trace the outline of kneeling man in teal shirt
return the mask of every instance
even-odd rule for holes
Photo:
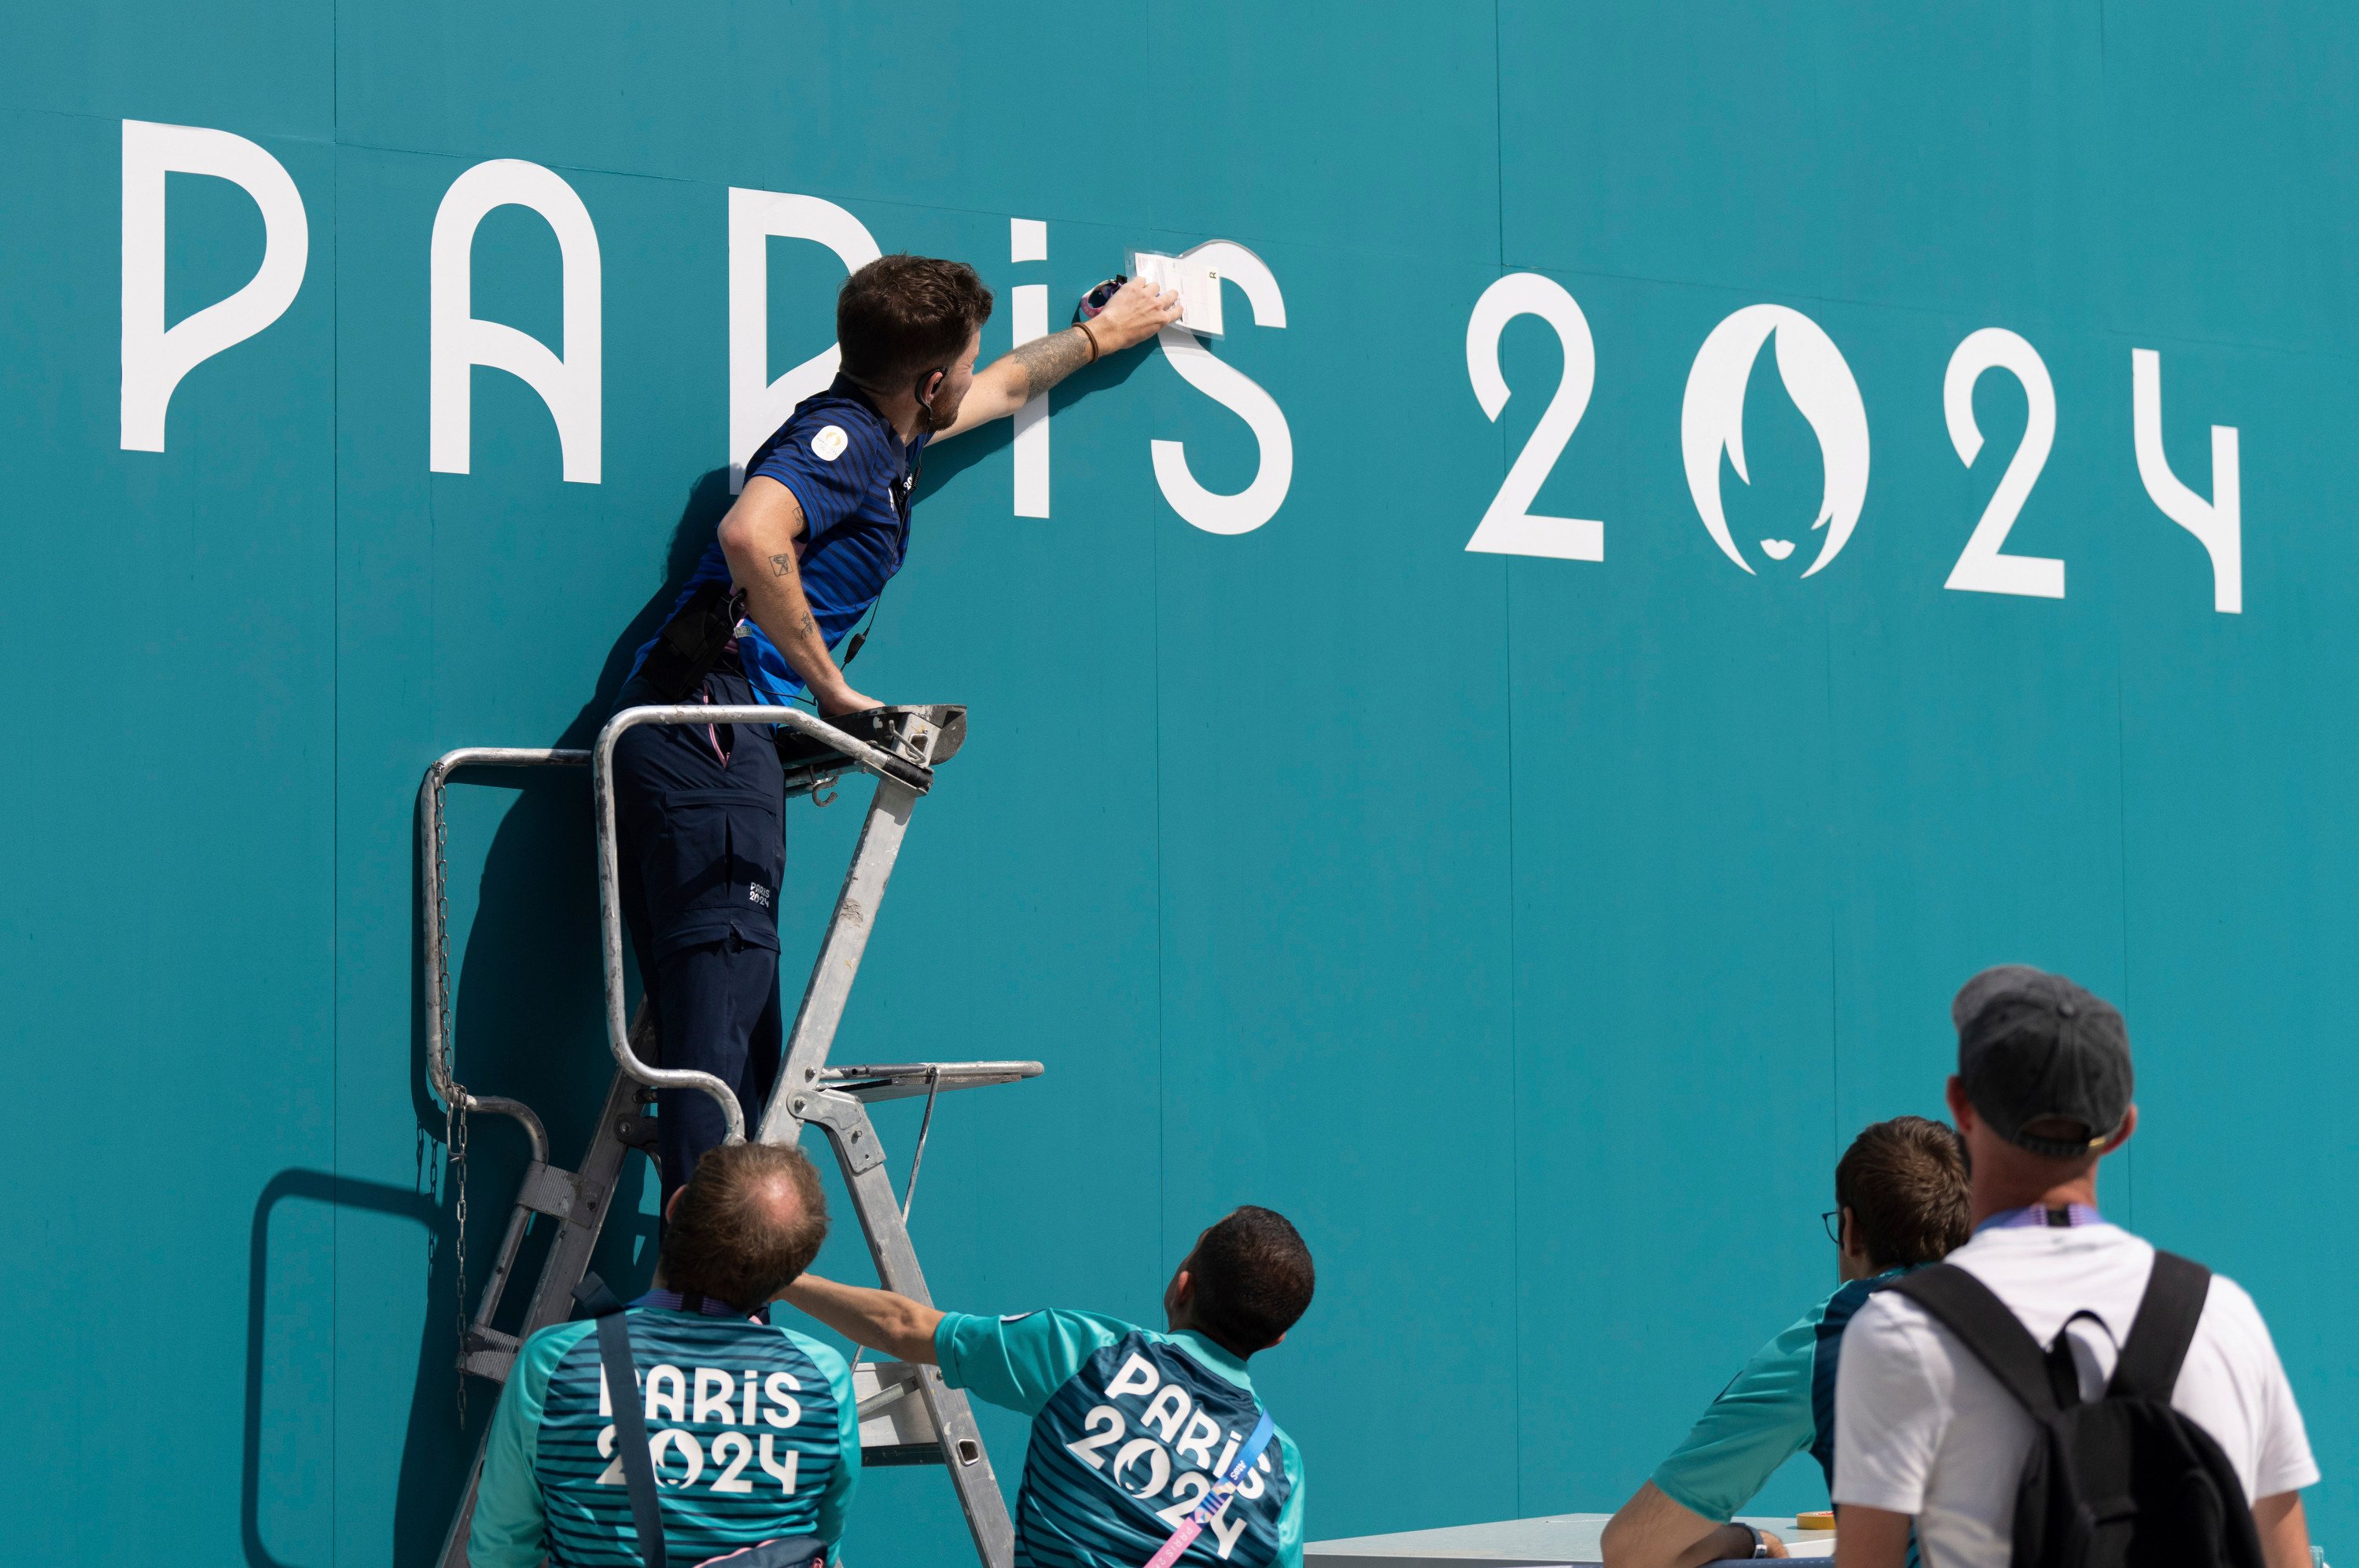
[[[1299,1450],[1262,1409],[1245,1366],[1252,1355],[1277,1345],[1310,1303],[1315,1279],[1310,1254],[1292,1225],[1272,1210],[1244,1206],[1204,1231],[1163,1295],[1169,1332],[1157,1332],[1101,1314],[1054,1309],[1001,1317],[940,1312],[900,1295],[802,1276],[778,1297],[862,1345],[910,1362],[937,1364],[949,1385],[1033,1419],[1015,1523],[1015,1568],[1300,1568],[1303,1540],[1303,1468]]]

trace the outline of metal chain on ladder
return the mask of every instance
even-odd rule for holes
[[[455,1404],[459,1427],[463,1431],[467,1420],[468,1388],[464,1362],[471,1325],[468,1312],[466,1227],[468,1215],[466,1180],[469,1133],[466,1105],[470,1096],[456,1078],[448,958],[449,932],[447,893],[447,822],[441,781],[438,779],[435,791],[435,866],[437,898],[437,947],[431,957],[438,978],[438,1018],[446,1066],[450,1067],[450,1091],[445,1101],[446,1190],[453,1194],[457,1357]]]

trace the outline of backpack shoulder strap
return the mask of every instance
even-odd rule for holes
[[[645,1568],[669,1568],[651,1453],[635,1370],[625,1309],[594,1272],[572,1290],[575,1301],[596,1321],[603,1371],[614,1413],[615,1439]]]
[[[2204,1308],[2212,1278],[2210,1269],[2185,1258],[2158,1249],[2149,1280],[2123,1346],[2107,1397],[2169,1400]]]
[[[1919,1304],[1956,1335],[2034,1417],[2045,1421],[2059,1415],[2060,1407],[2049,1382],[2043,1351],[2022,1323],[1980,1279],[1956,1265],[1938,1264],[1906,1276],[1886,1287]]]

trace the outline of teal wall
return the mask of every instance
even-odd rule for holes
[[[1320,1302],[1261,1376],[1309,1458],[1317,1537],[1614,1506],[1745,1355],[1827,1285],[1831,1162],[1862,1122],[1938,1106],[1953,986],[2003,959],[2060,967],[2125,1007],[2141,1064],[2142,1133],[2106,1170],[2110,1211],[2243,1280],[2267,1312],[2329,1477],[2310,1499],[2320,1540],[2355,1553],[2352,1065],[2359,627],[2350,434],[2359,415],[2359,18],[2337,5],[1632,3],[778,5],[106,1],[21,10],[0,61],[0,628],[16,760],[0,790],[0,967],[21,1123],[1,1468],[16,1478],[18,1556],[300,1568],[428,1563],[465,1451],[451,1402],[451,1210],[420,1058],[414,790],[444,748],[586,738],[629,644],[725,497],[727,187],[824,196],[892,247],[968,256],[995,287],[1049,282],[1054,312],[1136,246],[1248,245],[1283,286],[1287,326],[1256,328],[1234,290],[1219,354],[1277,399],[1295,448],[1287,499],[1256,532],[1201,532],[1159,495],[1148,442],[1180,439],[1205,485],[1243,489],[1255,439],[1152,350],[1077,377],[1055,400],[1052,517],[1015,518],[1004,431],[942,449],[860,684],[888,698],[972,703],[974,737],[919,812],[838,1050],[843,1058],[1038,1056],[1043,1080],[943,1105],[914,1220],[940,1298],[990,1312],[1066,1302],[1145,1316],[1199,1225],[1245,1199],[1294,1215],[1321,1259]],[[564,484],[549,410],[514,376],[476,374],[472,474],[428,467],[428,238],[444,191],[493,157],[556,169],[594,220],[603,267],[603,481]],[[453,787],[462,1072],[542,1106],[570,1156],[602,1090],[586,792],[573,778]],[[300,190],[311,255],[292,306],[179,384],[160,454],[118,441],[123,120],[212,126],[258,142]],[[1742,572],[1700,523],[1680,455],[1688,368],[1716,322],[1759,302],[1804,311],[1839,347],[1868,420],[1874,462],[1855,535],[1812,577],[1821,450],[1763,353],[1744,400],[1750,485],[1719,468]],[[1507,272],[1568,289],[1594,334],[1596,388],[1535,508],[1604,524],[1599,562],[1463,549],[1560,374],[1557,335],[1530,317],[1506,328],[1506,409],[1486,421],[1466,370],[1468,313]],[[1963,466],[1943,423],[1943,367],[1970,331],[2022,334],[2054,379],[2055,445],[2007,548],[2068,562],[2061,601],[1942,588],[2026,427],[2026,394],[1994,372],[1972,397],[1987,449]],[[2217,614],[2206,551],[2149,500],[2133,455],[2131,350],[2159,352],[2169,463],[2211,495],[2210,425],[2241,439],[2243,612]],[[165,255],[173,320],[237,289],[264,253],[256,204],[223,180],[172,176]],[[557,343],[559,250],[540,218],[504,208],[477,237],[475,310]],[[964,1535],[937,1472],[875,1475],[853,1529],[860,1563],[958,1563]],[[788,969],[798,979],[856,825],[858,788],[833,811],[791,814]],[[838,265],[816,245],[772,243],[772,366],[823,347]],[[477,1126],[476,1273],[521,1153],[509,1127]],[[1049,222],[1049,264],[1007,264],[1010,217]],[[1789,1468],[1765,1502],[1811,1507],[1816,1476]],[[606,1267],[632,1269],[646,1220],[610,1237]],[[1012,1482],[1019,1431],[986,1427]],[[864,1269],[848,1234],[822,1267]]]

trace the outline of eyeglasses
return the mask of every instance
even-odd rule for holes
[[[1823,1227],[1830,1240],[1840,1247],[1843,1242],[1841,1222],[1842,1209],[1824,1211],[1821,1216]]]

